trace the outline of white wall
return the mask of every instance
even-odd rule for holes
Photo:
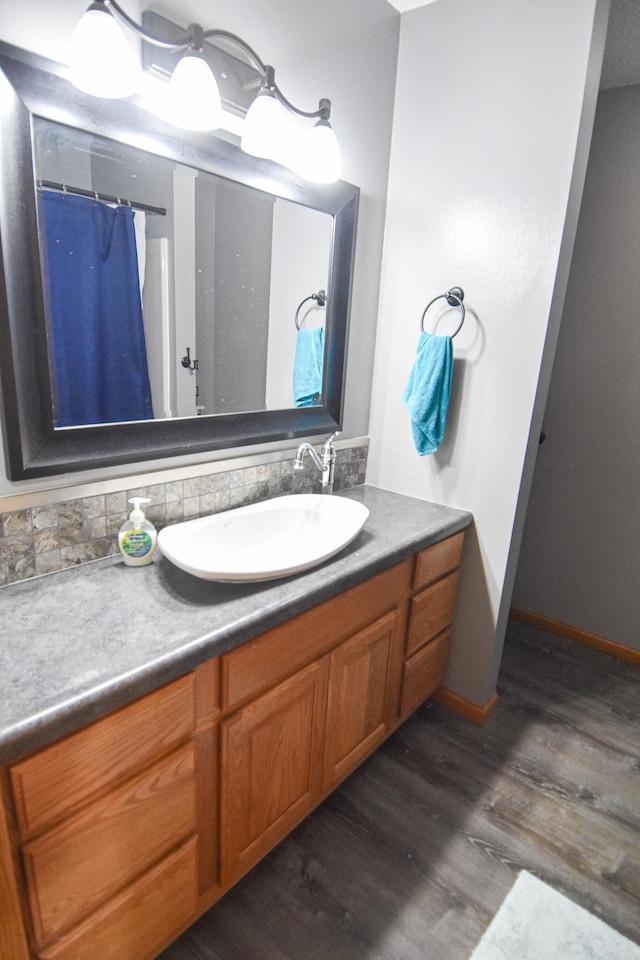
[[[205,27],[219,27],[240,34],[268,62],[276,66],[276,78],[286,96],[305,109],[315,109],[321,96],[332,100],[332,122],[340,140],[343,158],[343,178],[361,187],[343,437],[348,438],[367,434],[368,425],[388,168],[400,15],[383,0],[274,0],[216,0],[214,6],[206,0],[161,0],[151,3],[123,0],[123,6],[133,17],[148,6],[179,23],[201,22]],[[62,61],[74,26],[86,7],[86,0],[4,0],[0,6],[0,39]],[[243,450],[223,451],[207,456],[175,459],[70,475],[52,479],[14,483],[7,482],[0,447],[0,508],[12,509],[19,494],[59,488],[61,500],[72,484],[141,473],[204,460],[217,460],[260,451],[254,446]]]
[[[402,19],[374,384],[368,482],[406,494],[472,510],[477,523],[467,542],[447,687],[476,704],[484,704],[494,691],[502,644],[502,613],[509,600],[510,567],[515,561],[512,539],[518,506],[523,511],[527,496],[520,486],[534,410],[544,347],[554,349],[547,329],[554,304],[554,291],[579,135],[591,122],[598,75],[589,75],[590,102],[582,113],[597,0],[452,0],[443,1],[403,14]],[[453,390],[446,439],[437,454],[420,459],[413,446],[408,418],[400,399],[415,353],[421,313],[428,301],[456,284],[466,291],[467,320],[456,340]],[[604,32],[600,29],[593,56],[601,59]],[[440,313],[433,307],[427,325],[432,331]],[[570,213],[577,204],[575,180]]]
[[[297,337],[295,322],[296,310],[303,300],[322,289],[327,290],[329,277],[329,255],[332,240],[333,218],[324,213],[279,199],[274,206],[271,279],[267,365],[266,406],[269,410],[293,407],[293,374]],[[325,325],[326,308],[317,306],[314,301],[308,301],[300,311],[299,322],[306,330]]]
[[[513,597],[514,605],[639,650],[640,594],[636,586],[640,564],[640,513],[637,508],[640,465],[639,427],[640,419],[640,270],[640,84],[600,93],[581,211],[544,424],[546,438],[537,460]]]

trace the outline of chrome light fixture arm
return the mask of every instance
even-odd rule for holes
[[[318,119],[326,121],[330,120],[331,104],[327,98],[320,99],[317,111],[304,111],[295,106],[284,94],[275,81],[275,72],[273,67],[264,63],[258,54],[247,42],[232,32],[215,28],[204,30],[200,24],[191,23],[182,40],[170,41],[159,38],[139,24],[122,8],[116,0],[94,0],[92,6],[103,7],[110,10],[145,41],[157,47],[176,51],[189,48],[201,51],[205,39],[216,38],[228,40],[236,45],[246,54],[263,77],[262,87],[272,91],[283,106],[292,113],[305,119]]]
[[[105,9],[112,12],[144,40],[153,45],[164,49],[175,50],[185,49],[194,45],[195,38],[193,28],[197,26],[202,34],[202,28],[195,24],[191,24],[184,36],[184,41],[177,42],[164,40],[156,36],[139,24],[131,17],[123,9],[115,0],[94,0],[91,6]]]
[[[275,81],[273,66],[265,65],[265,80],[263,86],[272,91],[283,106],[292,113],[303,118],[310,119],[318,119],[326,121],[330,120],[331,104],[330,100],[324,98],[319,101],[318,109],[314,111],[303,111],[298,108],[287,99]]]
[[[266,64],[249,44],[235,33],[218,28],[206,29],[194,22],[184,29],[149,11],[142,24],[137,23],[116,0],[92,0],[84,17],[79,22],[74,35],[75,52],[71,66],[71,80],[80,89],[95,96],[114,98],[128,97],[138,89],[138,67],[122,31],[116,28],[121,25],[132,31],[146,44],[162,50],[168,55],[178,54],[178,62],[171,67],[168,97],[161,102],[155,97],[157,112],[176,126],[197,131],[214,130],[221,126],[223,112],[218,80],[226,77],[223,69],[215,65],[216,57],[230,57],[223,45],[206,44],[207,39],[225,41],[238,49],[246,60],[245,67],[253,75],[244,85],[245,92],[257,88],[253,101],[245,109],[245,118],[240,146],[246,152],[288,166],[304,179],[320,183],[336,182],[340,175],[340,154],[338,142],[330,122],[331,102],[325,98],[319,100],[317,110],[301,110],[286,97],[276,82],[274,68]],[[301,125],[297,132],[283,121],[275,104],[283,111],[316,123],[304,133]],[[117,72],[110,69],[108,48],[100,31],[107,26],[118,67]],[[161,20],[172,28],[169,34],[158,33],[154,28]],[[106,15],[116,26],[115,35],[102,16],[96,19],[94,13]]]

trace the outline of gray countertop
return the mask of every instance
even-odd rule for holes
[[[120,558],[101,561],[0,588],[0,763],[5,763],[33,751],[126,704],[205,662],[394,565],[417,551],[467,527],[473,519],[469,513],[362,485],[340,494],[363,502],[371,512],[365,528],[344,551],[310,572],[280,580],[249,584],[215,583],[198,579],[176,568],[156,550],[154,562],[146,567],[126,567]]]

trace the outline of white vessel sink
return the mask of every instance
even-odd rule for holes
[[[337,553],[355,538],[363,527],[369,515],[369,510],[359,502],[331,495],[301,494],[280,497],[214,515],[167,526],[158,533],[158,545],[162,553],[178,567],[200,578],[218,581],[256,581],[280,578],[310,569]]]

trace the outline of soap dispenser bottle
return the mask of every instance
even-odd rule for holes
[[[118,538],[119,547],[126,565],[137,566],[145,565],[151,562],[157,539],[157,531],[151,522],[145,519],[144,513],[139,505],[151,502],[148,498],[136,498],[128,500],[134,506],[128,521],[123,524],[119,531]]]

